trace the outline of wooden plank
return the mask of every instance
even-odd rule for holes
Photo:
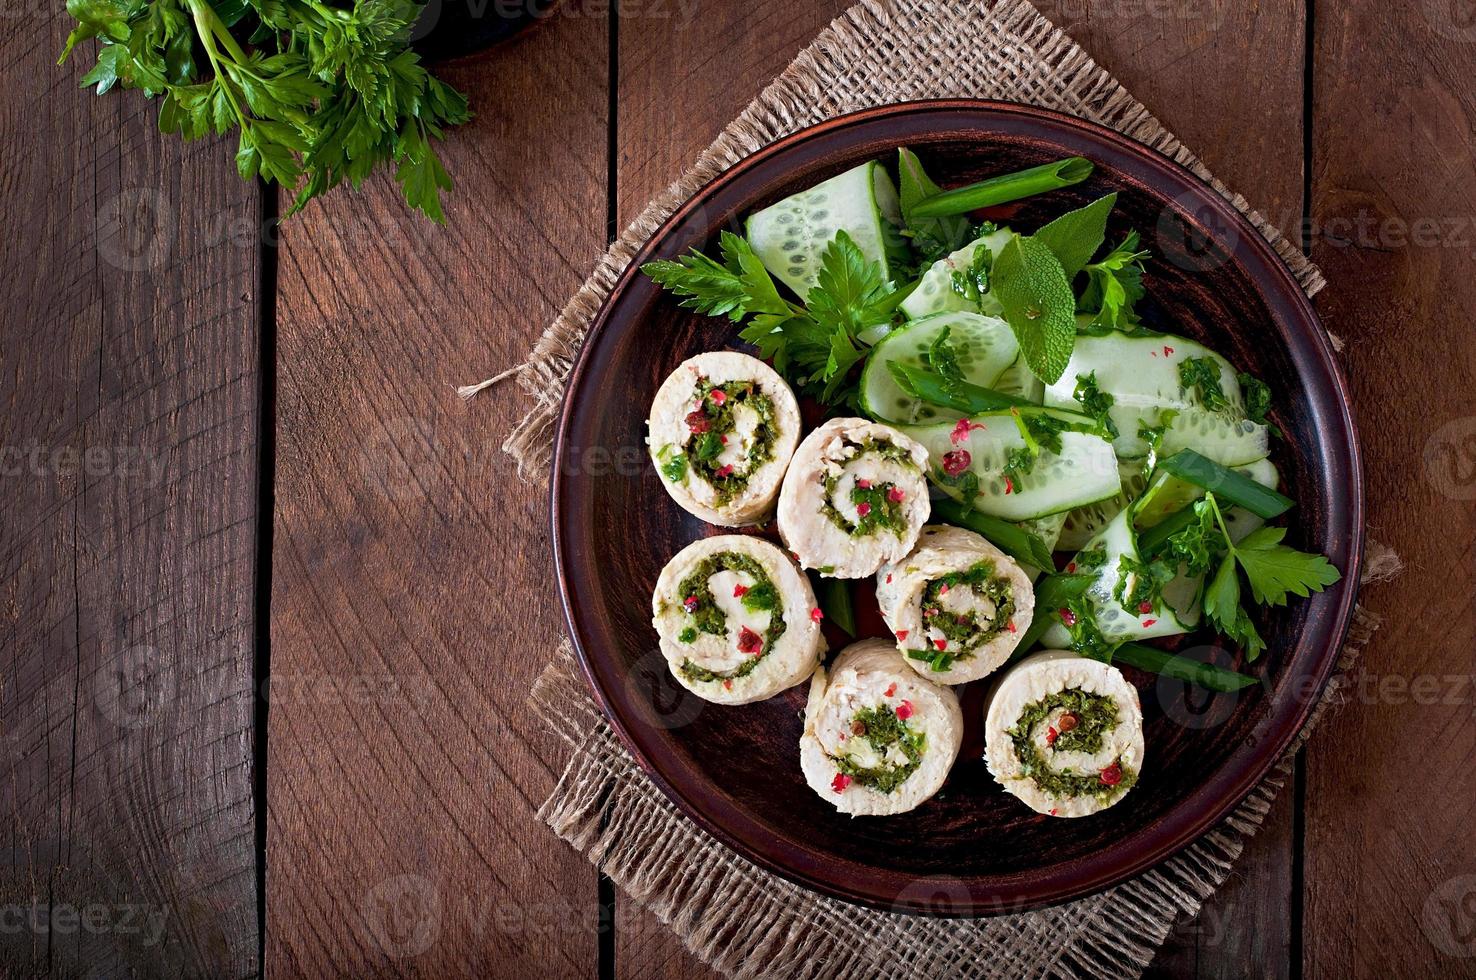
[[[1476,171],[1472,164],[1476,27],[1460,4],[1368,4],[1316,7],[1312,193],[1314,254],[1331,283],[1320,305],[1329,326],[1346,340],[1347,372],[1361,422],[1371,535],[1398,550],[1407,564],[1403,578],[1367,589],[1365,600],[1386,622],[1363,660],[1350,703],[1314,736],[1307,750],[1306,909],[1305,977],[1470,975],[1476,949],[1470,934],[1476,875],[1471,832],[1476,775],[1471,766],[1473,681],[1476,670],[1476,608],[1472,604],[1471,548],[1476,532],[1472,460],[1476,437],[1476,349],[1471,345],[1470,311],[1476,299],[1470,260],[1476,248]]]
[[[94,58],[89,42],[64,69],[53,66],[70,24],[60,6],[28,5],[7,19],[0,55],[11,68],[0,110],[0,191],[11,228],[0,242],[6,284],[0,391],[0,777],[6,845],[0,880],[0,964],[7,975],[243,977],[259,973],[252,751],[253,584],[258,492],[258,191],[235,175],[231,147],[213,140],[188,146],[156,133],[154,107],[135,91],[99,99],[75,86]]]
[[[719,133],[832,19],[850,6],[849,0],[797,4],[771,0],[705,0],[699,8],[681,5],[674,20],[661,24],[648,20],[632,4],[622,3],[619,34],[618,224],[621,229],[690,165]],[[616,977],[646,980],[699,978],[714,975],[664,925],[623,895],[616,902]]]
[[[595,876],[587,862],[547,831],[534,814],[555,782],[550,739],[524,707],[530,686],[564,633],[550,570],[544,491],[519,481],[499,442],[528,405],[510,386],[463,405],[452,388],[517,363],[590,269],[606,238],[608,34],[603,9],[574,6],[509,44],[441,74],[470,95],[478,119],[449,136],[443,158],[457,182],[442,230],[407,212],[391,182],[376,177],[361,194],[335,193],[284,228],[280,256],[278,424],[268,795],[268,970],[280,975],[589,976],[595,974],[600,920]]]

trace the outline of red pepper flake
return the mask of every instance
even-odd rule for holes
[[[1059,610],[1059,614],[1063,624],[1069,627],[1075,625],[1076,621],[1076,615],[1069,609],[1064,607]]]
[[[1142,626],[1146,628],[1150,627],[1156,624],[1157,620],[1152,618],[1143,620]]]
[[[948,592],[950,587],[945,583],[940,587],[939,591],[939,595],[946,595]]]
[[[897,631],[895,635],[899,641],[905,641],[911,630],[903,629]]]
[[[690,613],[695,611],[699,604],[698,598],[694,595],[692,596],[688,596],[683,602],[684,608]]]
[[[938,638],[933,641],[936,648],[940,651],[945,650],[947,646],[947,638]]]
[[[1077,565],[1074,561],[1069,563],[1068,564],[1066,570],[1069,573],[1075,573]]]
[[[734,585],[733,594],[733,598],[740,598],[749,591],[748,587],[739,583]]]
[[[864,490],[868,490],[872,488],[872,484],[870,480],[862,479],[858,479],[856,482],[856,486]]]
[[[899,720],[906,721],[914,714],[914,707],[909,700],[904,700],[894,709]]]
[[[1152,351],[1150,352],[1151,356],[1157,357],[1158,355],[1158,351]]]
[[[924,615],[927,617],[933,617],[939,614],[939,610],[936,608],[931,608],[924,611]]]
[[[1104,785],[1111,786],[1117,785],[1121,782],[1123,774],[1119,763],[1114,763],[1099,773],[1099,779]]]
[[[857,513],[859,517],[864,518],[870,514],[872,510],[872,506],[869,503],[863,502],[857,505]]]
[[[1153,607],[1152,603],[1148,601],[1144,601],[1139,604],[1139,609],[1140,613],[1145,614],[1152,612]]]
[[[738,651],[747,654],[758,654],[762,647],[762,640],[760,636],[746,626],[741,628],[738,639]]]
[[[733,464],[727,464],[714,471],[714,476],[721,479],[724,479],[730,476],[733,472],[735,468]]]
[[[1005,481],[1005,494],[1008,495],[1014,493],[1014,485],[1011,477],[1006,474]]]
[[[1047,745],[1053,745],[1059,734],[1056,728],[1049,726],[1046,735],[1046,741]]]
[[[1012,634],[1017,632],[1017,628],[1015,623],[1012,619],[1006,622],[1006,626],[1007,630]]]
[[[727,690],[731,691],[733,682],[732,679],[725,679],[723,682],[723,687]]]
[[[711,421],[705,413],[699,408],[686,415],[685,422],[691,432],[700,434],[706,432],[710,427]]]
[[[894,486],[888,490],[887,495],[888,500],[894,503],[901,503],[905,498],[905,493],[901,488]]]
[[[971,454],[966,450],[954,450],[944,454],[942,458],[942,466],[945,474],[951,477],[956,477],[968,469],[972,461]]]
[[[1163,351],[1165,356],[1171,356],[1174,352],[1174,348],[1170,346],[1164,346]]]
[[[725,403],[727,396],[725,392],[720,389],[715,389],[710,393],[710,397],[714,404],[721,405]]]
[[[884,696],[889,698],[895,695],[896,688],[896,684],[892,683],[884,692]]]
[[[837,773],[832,782],[832,788],[835,793],[840,794],[849,786],[852,781],[851,777],[843,773]]]
[[[1053,808],[1048,812],[1052,816],[1058,816],[1058,808]]]
[[[1077,716],[1071,713],[1064,713],[1058,720],[1057,724],[1062,733],[1069,732],[1077,728],[1079,724],[1079,720]]]
[[[823,612],[818,606],[810,611],[810,617],[813,622],[820,623],[823,619]]]
[[[728,441],[727,437],[728,436],[724,435],[720,437],[720,443],[723,445],[727,445]]]
[[[893,579],[892,573],[889,573],[885,579],[886,584],[891,584]]]

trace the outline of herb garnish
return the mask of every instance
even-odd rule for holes
[[[837,769],[860,784],[884,793],[891,793],[916,771],[924,756],[925,736],[897,716],[895,710],[883,705],[860,709],[853,718],[853,730],[861,733],[853,737],[865,738],[876,753],[884,758],[891,747],[896,746],[902,751],[906,761],[899,764],[883,764],[873,768],[862,768],[846,755],[831,757]]]
[[[1095,370],[1085,375],[1077,375],[1077,382],[1073,392],[1073,397],[1082,407],[1084,413],[1096,420],[1101,429],[1114,438],[1120,434],[1111,416],[1110,411],[1115,402],[1114,396],[1101,390],[1098,384]]]
[[[1178,371],[1181,386],[1187,391],[1196,391],[1201,404],[1207,411],[1218,412],[1230,405],[1222,387],[1220,364],[1214,359],[1205,355],[1204,357],[1188,357],[1179,363]]]

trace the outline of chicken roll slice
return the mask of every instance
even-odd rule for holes
[[[955,692],[924,680],[906,666],[897,650],[884,639],[867,639],[851,645],[839,654],[828,672],[822,667],[812,678],[800,748],[802,772],[813,790],[843,813],[854,815],[888,815],[912,810],[939,792],[961,747],[963,719]]]
[[[1045,651],[1026,658],[1004,675],[992,693],[985,720],[986,756],[989,771],[1005,789],[1038,812],[1052,816],[1077,817],[1092,814],[1118,803],[1137,781],[1144,758],[1143,718],[1137,691],[1114,666],[1064,651]]]
[[[780,492],[778,515],[779,534],[803,566],[837,578],[861,578],[875,573],[882,563],[898,560],[911,550],[931,511],[925,474],[928,454],[923,446],[892,428],[857,418],[839,418],[826,422],[807,436],[796,451]]]
[[[923,528],[916,548],[899,562],[886,564],[878,571],[876,593],[881,612],[909,666],[934,682],[958,685],[984,676],[1006,663],[1033,619],[1034,595],[1031,580],[1019,565],[980,535],[960,528],[934,525]]]
[[[801,420],[793,392],[773,369],[755,358],[737,352],[723,351],[700,354],[682,363],[662,384],[653,402],[648,423],[648,450],[667,490],[678,505],[704,521],[722,526],[740,526],[761,523],[772,514],[781,482],[799,439]]]
[[[762,539],[743,535],[722,535],[693,542],[671,559],[660,574],[653,597],[653,623],[670,670],[682,685],[704,699],[723,704],[743,704],[768,698],[805,680],[815,670],[825,651],[818,607],[808,579],[778,547]]]

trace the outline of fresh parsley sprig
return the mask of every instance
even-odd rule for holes
[[[720,262],[696,250],[676,260],[656,260],[642,265],[642,272],[683,299],[681,304],[708,315],[726,316],[735,322],[748,321],[739,337],[756,345],[762,357],[772,360],[776,369],[806,393],[827,405],[854,404],[857,395],[854,369],[868,357],[872,348],[859,337],[866,329],[890,322],[909,289],[900,289],[886,279],[878,263],[869,260],[846,232],[840,230],[822,253],[818,278],[801,305],[784,299],[747,239],[726,231],[719,236]]]
[[[160,98],[159,129],[191,140],[238,131],[237,169],[244,179],[260,177],[298,191],[286,214],[295,213],[313,198],[346,181],[357,188],[376,168],[393,166],[407,202],[437,222],[445,221],[440,194],[453,186],[433,147],[446,128],[469,120],[466,97],[428,74],[408,46],[410,31],[423,8],[414,0],[356,0],[349,8],[309,0],[70,0],[66,9],[77,21],[59,61],[65,62],[78,43],[95,38],[99,44],[97,62],[81,81],[103,95],[115,87],[141,90],[148,98]]]
[[[1242,602],[1240,571],[1256,603],[1277,606],[1287,605],[1289,594],[1305,597],[1339,581],[1342,574],[1321,555],[1302,552],[1282,543],[1286,530],[1280,527],[1262,527],[1235,544],[1230,535],[1214,492],[1194,504],[1194,520],[1167,540],[1165,553],[1183,562],[1191,573],[1205,573],[1218,562],[1218,569],[1205,586],[1203,598],[1206,616],[1219,631],[1243,646],[1250,661],[1256,659],[1265,647]]]

